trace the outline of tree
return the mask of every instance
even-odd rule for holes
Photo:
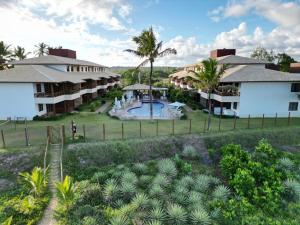
[[[14,49],[13,54],[12,56],[17,59],[20,60],[22,60],[26,58],[29,53],[30,55],[30,52],[26,53],[25,52],[25,48],[18,46],[15,48]]]
[[[133,37],[133,41],[137,44],[137,50],[128,49],[124,51],[126,51],[135,55],[142,58],[146,58],[141,64],[136,67],[139,68],[143,66],[144,66],[150,62],[150,66],[149,85],[150,86],[149,90],[150,100],[150,119],[154,118],[153,117],[153,111],[152,90],[152,84],[153,64],[154,62],[157,58],[172,54],[177,54],[176,50],[172,48],[168,48],[162,51],[161,52],[162,45],[162,41],[158,43],[154,33],[152,27],[150,27],[149,30],[145,30],[138,36]]]
[[[285,53],[278,53],[276,57],[277,59],[277,65],[281,66],[280,67],[280,70],[284,72],[289,72],[290,66],[290,64],[296,62],[293,58]]]
[[[138,68],[138,70],[134,69],[129,69],[125,71],[122,74],[123,83],[125,86],[132,85],[136,83],[138,83],[142,80],[140,79],[141,77],[141,72]]]
[[[219,83],[220,78],[224,73],[227,67],[226,65],[222,65],[218,66],[218,64],[216,60],[211,58],[207,60],[204,60],[202,63],[203,67],[199,67],[199,72],[196,72],[192,70],[190,72],[194,73],[198,79],[196,82],[197,82],[201,89],[203,89],[207,91],[208,95],[208,102],[209,106],[208,113],[208,125],[207,129],[209,130],[211,125],[211,96],[212,92],[216,89]]]
[[[35,50],[34,54],[35,52],[35,55],[41,57],[39,56],[47,55],[48,53],[49,46],[46,44],[42,42],[37,45],[35,45],[36,50]]]
[[[0,70],[3,70],[5,68],[5,64],[9,59],[10,55],[11,57],[10,45],[6,45],[3,41],[0,41]]]
[[[273,51],[272,49],[269,53],[265,48],[261,47],[257,47],[253,52],[251,55],[251,58],[254,58],[259,60],[263,60],[267,61],[271,63],[274,62],[275,58],[275,56],[273,52]]]

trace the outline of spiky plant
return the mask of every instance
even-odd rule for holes
[[[105,182],[108,177],[106,173],[101,171],[100,172],[96,172],[91,179],[91,182],[96,183],[97,183],[101,184]]]
[[[221,209],[217,207],[212,210],[210,215],[211,219],[216,220],[218,220],[220,218],[221,214]]]
[[[212,223],[210,222],[212,222],[210,217],[208,213],[202,208],[203,209],[199,208],[197,209],[193,211],[192,210],[191,216],[191,220],[192,224],[199,225],[208,225]]]
[[[37,197],[41,196],[44,192],[47,186],[47,168],[45,172],[45,170],[39,167],[34,167],[31,173],[25,172],[19,173],[19,175],[22,179],[23,182],[31,189],[30,192],[34,194],[35,197]]]
[[[210,186],[214,186],[220,184],[221,182],[222,181],[218,178],[210,175],[209,176],[208,175],[209,179]]]
[[[182,151],[182,156],[189,159],[195,159],[199,158],[199,155],[197,151],[193,146],[189,145],[187,145],[186,147],[185,145],[183,152]]]
[[[75,194],[74,191],[74,185],[72,177],[66,176],[63,181],[64,182],[60,182],[56,183],[57,195],[60,202],[68,209],[71,205],[74,199]]]
[[[188,199],[189,204],[194,205],[200,203],[204,202],[203,201],[203,197],[204,198],[203,194],[200,193],[195,191],[191,191],[189,194]]]
[[[136,163],[135,165],[134,163],[133,169],[136,173],[140,175],[145,174],[147,173],[148,169],[147,165],[146,165],[143,163]]]
[[[144,210],[145,209],[149,206],[149,199],[147,195],[143,193],[140,193],[136,194],[131,203],[135,205],[136,207],[136,208]]]
[[[152,220],[147,223],[145,224],[150,225],[162,225],[162,223],[160,221],[156,220]]]
[[[297,181],[293,179],[289,179],[284,182],[285,188],[285,192],[288,196],[290,198],[295,201],[300,201],[300,182]]]
[[[229,188],[223,185],[218,185],[214,190],[212,194],[213,199],[216,200],[226,201],[228,198],[230,194],[230,192]]]
[[[12,216],[8,218],[1,224],[4,225],[12,225],[13,217]]]
[[[123,198],[124,201],[128,201],[132,199],[131,198],[135,195],[137,191],[137,187],[133,184],[131,183],[127,183],[123,182],[121,185],[121,191]]]
[[[160,207],[156,207],[152,209],[149,214],[149,218],[153,220],[156,220],[161,222],[165,220],[166,218],[166,214],[164,210]]]
[[[179,204],[184,205],[188,203],[187,199],[188,193],[188,189],[187,189],[183,186],[178,186],[180,185],[176,186],[174,190],[171,194],[171,196],[174,201]]]
[[[123,183],[127,183],[127,184],[129,183],[133,185],[137,184],[138,180],[138,179],[135,173],[131,172],[126,172],[122,175],[121,180],[122,185]]]
[[[194,188],[197,191],[201,192],[205,192],[209,189],[210,183],[211,181],[209,176],[201,174],[201,175],[198,176],[195,181]]]
[[[162,201],[154,198],[153,197],[150,201],[150,207],[153,208],[158,208],[162,207],[163,203],[162,205]]]
[[[169,220],[171,224],[176,225],[182,225],[186,223],[187,219],[187,214],[183,207],[174,203],[170,205],[169,205],[167,209],[167,213],[168,219]]]
[[[129,221],[128,217],[124,216],[116,216],[110,219],[110,223],[108,224],[113,225],[130,225],[130,219]]]
[[[118,199],[113,203],[115,204],[113,204],[115,208],[119,208],[123,206],[125,204],[123,200],[122,199]]]
[[[187,189],[193,188],[192,187],[194,183],[194,179],[190,176],[185,176],[181,178],[177,183],[177,185],[185,187]]]
[[[165,193],[163,189],[160,185],[152,185],[150,189],[149,193],[151,197],[160,197],[164,195]]]
[[[285,169],[290,170],[292,170],[293,169],[295,165],[293,161],[291,159],[284,157],[282,158],[280,158],[279,161],[279,165]]]
[[[104,201],[110,202],[114,200],[118,196],[119,192],[119,188],[115,179],[110,179],[108,180],[107,180],[104,186],[103,191],[103,198],[106,200]]]
[[[143,175],[139,177],[139,179],[138,183],[140,186],[145,188],[146,187],[150,184],[153,178],[152,176],[147,175]]]
[[[154,178],[152,182],[153,185],[158,185],[162,187],[168,187],[170,184],[170,182],[166,176],[161,174],[157,174]]]
[[[172,160],[168,159],[163,159],[158,162],[158,169],[160,173],[164,175],[168,178],[172,178],[176,177],[177,173],[176,165],[175,164]]]

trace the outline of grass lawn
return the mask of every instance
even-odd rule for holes
[[[34,145],[45,144],[46,138],[46,126],[60,127],[61,125],[65,125],[67,137],[71,138],[71,120],[74,120],[77,125],[78,134],[83,136],[83,124],[86,128],[86,138],[90,141],[98,141],[103,139],[103,124],[105,124],[105,139],[122,139],[122,123],[124,130],[123,138],[135,138],[140,137],[140,121],[122,121],[112,118],[105,114],[92,114],[85,112],[80,113],[66,116],[61,119],[53,121],[29,121],[27,124],[29,136],[29,144]],[[189,134],[190,124],[191,119],[191,133],[203,133],[207,118],[207,115],[201,111],[195,111],[191,112],[186,112],[187,120],[174,120],[174,134]],[[167,120],[152,121],[144,120],[141,123],[141,131],[142,137],[161,136],[173,134],[173,121]],[[25,146],[25,124],[19,124],[10,123],[0,126],[0,129],[4,131],[6,146],[9,147]],[[300,118],[291,118],[289,122],[287,118],[278,118],[275,125],[275,118],[265,118],[263,124],[261,118],[250,118],[249,129],[259,129],[263,128],[283,127],[300,125]],[[235,121],[233,118],[222,118],[220,125],[220,132],[233,131]],[[239,132],[248,128],[248,119],[237,119],[235,127],[236,127],[235,131]],[[211,133],[219,133],[219,117],[213,117],[212,122]],[[2,143],[2,140],[0,140],[0,147]]]
[[[97,110],[102,104],[101,101],[103,100],[99,99],[94,99],[96,100],[93,100],[87,103],[85,103],[79,106],[79,111],[82,112],[93,112]]]

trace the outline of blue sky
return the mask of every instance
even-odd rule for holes
[[[23,46],[29,51],[34,51],[34,45],[42,41],[52,46],[61,46],[76,50],[79,58],[90,60],[110,66],[135,66],[142,60],[122,51],[128,48],[136,48],[131,37],[137,35],[144,29],[153,26],[159,39],[164,41],[166,47],[172,47],[177,49],[179,55],[167,57],[156,62],[157,65],[174,66],[180,66],[198,61],[208,57],[210,50],[217,48],[234,47],[240,55],[249,56],[253,49],[259,45],[276,52],[286,52],[300,61],[300,0],[280,0],[71,0],[16,0],[10,1],[0,0],[0,21],[11,21],[7,23],[2,23],[3,28],[0,34],[0,39],[13,46],[19,45]]]

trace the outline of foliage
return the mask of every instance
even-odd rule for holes
[[[185,103],[194,110],[198,109],[202,109],[202,107],[197,100],[197,92],[193,91],[184,90],[180,89],[177,89],[172,86],[170,86],[168,90],[168,97],[170,101],[174,102],[176,101]]]
[[[20,60],[22,60],[26,58],[30,52],[26,53],[25,48],[21,47],[22,46],[17,46],[16,49],[15,47],[12,55],[15,59]]]
[[[3,222],[2,225],[12,225],[13,217],[12,216],[10,217]]]
[[[3,41],[0,41],[0,70],[2,70],[6,67],[5,66],[4,64],[9,60],[9,58],[11,55],[10,45],[6,45]]]
[[[67,176],[66,176],[63,181],[64,182],[60,182],[56,183],[56,187],[58,195],[58,198],[61,204],[64,205],[65,208],[69,208],[73,201],[74,197],[74,189],[73,180],[71,177]]]
[[[44,192],[47,186],[47,168],[45,172],[42,168],[38,167],[36,167],[32,170],[31,174],[27,172],[23,172],[19,174],[22,179],[31,190],[30,192],[34,194],[35,197],[40,197]]]
[[[289,72],[290,68],[290,64],[296,62],[293,58],[285,53],[278,53],[276,57],[277,59],[277,63],[280,67],[280,70],[284,72]]]
[[[211,224],[211,220],[210,217],[206,211],[202,208],[199,208],[192,211],[192,216],[190,217],[192,217],[191,221],[192,219],[192,224],[199,225],[207,225]]]
[[[109,99],[113,99],[113,100],[117,97],[119,99],[121,99],[123,95],[123,91],[119,89],[115,88],[116,89],[113,89],[106,93],[105,97]]]
[[[274,62],[274,61],[276,57],[273,51],[271,50],[269,53],[265,48],[261,47],[258,47],[252,52],[251,57],[252,58],[254,58],[260,60],[264,60],[268,62]]]
[[[183,151],[182,153],[183,157],[187,158],[188,159],[196,159],[200,156],[199,155],[197,151],[193,146],[189,145],[188,145],[186,146],[185,146]]]
[[[175,204],[171,204],[167,209],[167,213],[169,221],[171,221],[171,223],[175,225],[175,224],[179,225],[184,224],[187,220],[187,215],[186,211],[182,208],[182,206]]]
[[[35,46],[36,50],[34,51],[35,55],[39,57],[42,56],[47,55],[49,51],[49,45],[46,44],[42,42],[40,43],[39,43],[36,45]]]

